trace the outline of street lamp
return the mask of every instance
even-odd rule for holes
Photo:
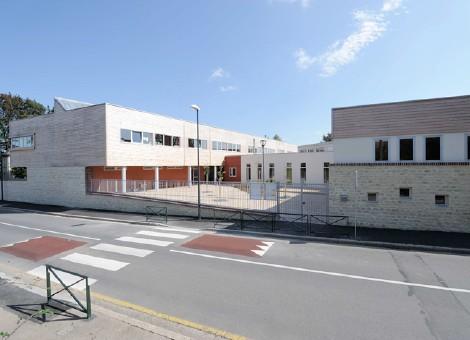
[[[266,140],[262,139],[260,141],[262,148],[262,178],[263,184],[265,181],[265,160],[264,153],[265,155],[264,149],[266,144]]]
[[[198,176],[197,180],[198,192],[198,220],[201,220],[201,202],[200,181],[200,153],[199,149],[200,149],[199,128],[199,115],[200,107],[197,105],[193,104],[192,106],[191,104],[191,108],[196,111],[197,121],[197,172]]]

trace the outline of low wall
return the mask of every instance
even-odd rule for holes
[[[357,212],[357,225],[371,227],[418,230],[452,231],[461,232],[470,232],[470,163],[424,163],[407,165],[403,164],[378,164],[367,163],[363,164],[332,164],[330,168],[330,192],[329,199],[330,215],[348,215],[352,222]],[[448,206],[439,206],[435,204],[435,195],[448,195],[449,201]],[[411,199],[400,198],[399,188],[411,188]],[[378,202],[368,202],[367,193],[378,193]],[[355,170],[358,170],[358,190],[355,194]]]

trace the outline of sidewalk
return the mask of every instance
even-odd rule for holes
[[[201,339],[223,339],[220,337],[143,313],[101,301],[92,296],[92,316],[90,320],[77,318],[72,315],[82,317],[82,314],[71,309],[61,312],[50,307],[42,308],[41,304],[45,302],[45,282],[23,273],[19,272],[5,264],[0,264],[0,339],[24,340],[33,339],[45,339],[50,340],[67,338],[68,340],[83,339],[107,339],[111,340],[120,339],[173,339],[178,340]],[[55,311],[55,314],[48,313],[46,323],[40,320],[44,310]],[[69,302],[68,295],[61,293],[58,298]],[[83,294],[77,291],[80,301],[84,299]],[[53,291],[59,288],[56,284]]]
[[[301,239],[307,241],[315,241],[373,246],[415,250],[434,251],[470,254],[470,233],[465,233],[430,231],[414,231],[358,227],[355,238],[353,227],[312,225],[310,234],[307,232],[305,224],[298,223],[289,227],[276,228],[273,234],[270,224],[263,223],[251,223],[241,231],[238,222],[206,220],[199,221],[195,219],[168,216],[168,226],[185,227],[236,233],[254,233],[268,237],[279,237]],[[45,213],[60,214],[66,216],[73,216],[131,223],[145,223],[146,218],[144,214],[118,212],[81,209],[71,209],[63,207],[12,202],[5,202],[2,206],[7,207],[31,210]]]

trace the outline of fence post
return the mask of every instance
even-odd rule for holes
[[[51,302],[50,301],[51,295],[51,284],[50,273],[50,269],[49,265],[46,265],[46,283],[47,299],[47,303]]]
[[[88,276],[86,279],[86,295],[87,313],[87,319],[91,319],[91,303],[90,288],[88,280]]]
[[[300,195],[301,205],[301,214],[303,215],[304,202],[303,191],[303,186],[304,184],[302,180],[301,183],[301,189],[300,187],[301,191]]]
[[[244,215],[243,211],[241,211],[240,218],[240,230],[243,230],[243,219]]]
[[[279,215],[280,212],[280,193],[281,187],[280,189],[280,184],[281,183],[277,182],[276,189],[276,194],[277,208],[276,210]]]

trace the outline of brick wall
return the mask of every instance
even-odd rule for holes
[[[417,230],[430,230],[470,232],[470,164],[466,163],[454,164],[420,164],[410,165],[396,164],[388,165],[384,164],[374,165],[368,163],[359,165],[332,165],[330,169],[330,215],[347,215],[354,218],[355,203],[357,198],[357,223],[362,226]],[[449,201],[448,206],[436,206],[435,201],[435,195],[448,195]],[[411,188],[411,199],[400,198],[399,188]],[[367,196],[369,192],[378,194],[378,202],[369,202]],[[358,170],[358,189],[356,197],[355,190],[355,170]],[[341,194],[348,200],[341,201]]]
[[[241,156],[226,156],[224,160],[224,170],[225,172],[224,177],[224,181],[235,182],[240,182],[241,180]],[[236,168],[236,176],[232,177],[230,177],[230,168],[232,167]]]

